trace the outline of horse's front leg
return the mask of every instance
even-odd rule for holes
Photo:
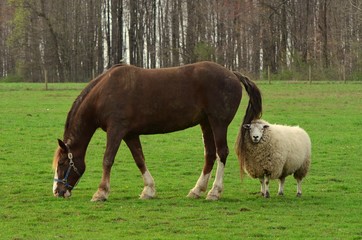
[[[144,182],[144,187],[142,192],[140,196],[141,199],[147,199],[154,198],[156,194],[155,185],[154,180],[147,168],[145,162],[144,154],[143,153],[142,148],[138,134],[134,136],[128,136],[124,139],[131,152],[136,164],[138,167],[142,175]]]
[[[107,131],[107,144],[106,149],[103,160],[103,171],[102,178],[97,191],[93,196],[91,200],[92,201],[103,201],[107,200],[110,192],[110,175],[112,166],[114,162],[115,157],[120,145],[122,139],[124,135],[120,134],[120,132],[112,129],[108,130]]]

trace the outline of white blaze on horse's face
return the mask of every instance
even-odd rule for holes
[[[54,196],[57,196],[56,190],[57,186],[57,182],[53,181],[53,192]],[[55,170],[54,179],[58,179],[57,168]]]
[[[250,124],[244,124],[243,127],[248,130],[249,130],[251,141],[254,143],[259,143],[262,138],[263,134],[265,129],[269,127],[268,125],[260,123],[254,123]]]
[[[85,170],[85,165],[79,164],[75,165],[75,160],[72,153],[70,152],[70,148],[67,144],[60,140],[58,140],[59,147],[56,151],[53,162],[53,167],[55,171],[54,177],[53,190],[53,195],[57,197],[64,197],[66,198],[71,196],[71,190],[75,187],[79,180]]]

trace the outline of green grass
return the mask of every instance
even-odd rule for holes
[[[263,199],[256,193],[260,189],[258,180],[247,177],[240,181],[238,164],[233,147],[248,97],[244,100],[228,132],[230,152],[225,172],[225,190],[221,201],[212,202],[201,199],[195,200],[186,198],[188,191],[194,186],[203,165],[203,146],[199,127],[171,134],[141,137],[148,166],[156,182],[158,198],[146,201],[137,199],[143,188],[141,176],[126,146],[122,145],[116,158],[111,177],[111,194],[108,201],[103,203],[90,203],[90,198],[96,190],[101,177],[102,155],[105,149],[105,133],[97,131],[91,142],[86,156],[87,170],[70,199],[57,199],[52,196],[52,184],[53,172],[51,168],[52,157],[57,144],[56,139],[62,137],[66,116],[73,101],[85,84],[49,84],[50,91],[44,91],[43,84],[0,83],[0,182],[2,191],[0,195],[0,239],[203,239],[362,239],[362,160],[361,139],[362,133],[362,84],[291,84],[278,82],[270,84],[258,83],[263,93],[264,117],[268,122],[302,126],[311,136],[313,152],[311,170],[303,184],[303,198],[296,198],[296,183],[292,176],[287,178],[284,197],[277,197],[277,181],[271,181],[271,199]]]

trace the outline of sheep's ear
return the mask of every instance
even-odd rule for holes
[[[249,124],[244,124],[243,127],[245,129],[250,130],[251,125]]]
[[[263,127],[264,129],[269,128],[269,125],[264,125]]]

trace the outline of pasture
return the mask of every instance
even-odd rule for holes
[[[234,150],[235,140],[248,99],[245,90],[241,106],[228,131],[230,153],[225,170],[225,190],[221,199],[215,202],[202,199],[189,199],[185,197],[199,177],[203,163],[203,147],[200,127],[195,127],[184,131],[162,135],[142,136],[141,139],[148,167],[156,182],[157,198],[150,200],[137,199],[143,188],[143,181],[127,147],[122,143],[112,170],[111,181],[111,193],[107,202],[95,203],[90,200],[100,181],[102,169],[102,158],[105,147],[105,134],[100,129],[93,137],[86,156],[87,169],[70,199],[57,199],[52,196],[53,172],[51,165],[58,138],[62,138],[65,120],[72,103],[85,84],[49,84],[50,91],[44,91],[44,86],[39,84],[11,83],[0,83],[0,196],[0,239],[213,239],[362,239],[362,160],[362,84],[318,83],[314,84],[296,83],[257,83],[263,94],[264,118],[271,123],[299,125],[308,132],[312,140],[312,162],[309,174],[304,181],[302,198],[296,198],[296,182],[291,175],[286,180],[284,197],[277,196],[277,180],[270,183],[271,199],[264,199],[258,193],[260,189],[259,181],[246,176],[241,182],[239,175],[239,167]],[[210,190],[213,178],[209,183]]]

